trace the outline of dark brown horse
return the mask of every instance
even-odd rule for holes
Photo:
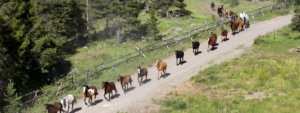
[[[207,50],[213,50],[217,48],[216,46],[218,45],[217,42],[217,35],[215,33],[211,33],[211,37],[210,35],[208,42],[208,47],[209,49]],[[210,47],[211,47],[211,48],[210,49]]]
[[[198,55],[197,54],[202,52],[199,51],[200,43],[199,41],[193,41],[192,43],[192,47],[194,55]]]
[[[176,50],[175,52],[176,60],[176,65],[183,64],[184,60],[184,51],[180,50]]]
[[[61,103],[57,102],[56,102],[52,104],[45,104],[46,109],[48,113],[61,113],[65,112],[63,109],[63,107]]]
[[[222,39],[223,37],[222,41],[226,41],[229,40],[228,35],[228,31],[225,29],[223,29],[221,33]]]
[[[104,98],[109,101],[110,101],[112,96],[113,96],[113,92],[114,90],[115,94],[117,94],[117,90],[115,85],[114,82],[103,82],[103,87],[102,87],[104,90]],[[109,96],[108,100],[106,96],[108,94]]]
[[[121,74],[118,80],[120,83],[124,92],[126,92],[128,89],[130,84],[132,87],[132,79],[130,75],[121,76]]]
[[[222,4],[219,8],[218,6],[217,12],[219,16],[219,17],[223,17],[224,7]]]
[[[137,71],[139,85],[141,85],[141,84],[144,80],[147,80],[148,72],[147,68],[143,68],[140,66],[138,66],[138,73]],[[145,76],[145,79],[144,78]]]
[[[97,95],[98,95],[98,92],[96,86],[89,86],[85,85],[83,88],[83,92],[84,100],[85,105],[87,105],[86,101],[87,97],[89,99],[88,102],[90,104],[92,104],[94,100],[95,100]]]

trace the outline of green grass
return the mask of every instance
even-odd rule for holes
[[[272,33],[266,36],[261,37],[255,41],[255,46],[250,52],[237,59],[218,65],[209,68],[200,73],[196,76],[192,78],[192,82],[195,87],[202,87],[197,91],[193,90],[196,94],[185,93],[178,95],[172,95],[167,99],[162,102],[163,110],[162,108],[162,113],[296,113],[300,112],[299,105],[300,107],[300,94],[299,96],[300,86],[299,84],[300,80],[300,53],[292,52],[289,50],[292,48],[300,48],[300,33],[292,32],[289,28],[285,28],[277,32]],[[256,92],[264,95],[253,99],[246,99],[246,97],[253,97]]]
[[[74,69],[76,68],[78,71],[76,75],[72,76],[68,76],[63,78],[57,81],[63,81],[65,87],[64,87],[62,95],[69,94],[74,94],[79,97],[81,89],[80,85],[91,84],[95,85],[100,88],[102,81],[113,80],[117,78],[119,74],[130,74],[135,72],[137,66],[141,64],[145,66],[149,66],[157,59],[166,57],[172,55],[174,50],[177,48],[190,48],[190,40],[187,40],[178,44],[177,44],[169,49],[165,48],[146,53],[146,58],[139,57],[124,64],[117,66],[113,69],[109,69],[102,72],[98,72],[94,70],[98,65],[104,63],[120,58],[129,53],[136,51],[134,46],[143,47],[159,42],[145,41],[139,41],[141,42],[133,41],[129,41],[125,43],[121,44],[117,44],[115,40],[111,39],[107,39],[109,40],[96,41],[88,45],[87,44],[87,48],[81,48],[77,50],[77,53],[69,57]],[[43,104],[55,101],[61,96],[54,96],[58,86],[57,84],[51,84],[53,85],[46,86],[42,89],[43,93],[44,93],[34,105],[26,110],[25,113],[40,113],[45,110]],[[177,21],[180,23],[182,19],[185,22],[193,24],[192,22],[187,20],[191,17],[186,17],[187,19],[186,21],[185,18],[179,19],[170,19],[171,22],[168,24],[172,24],[172,21]],[[199,34],[195,39],[202,40],[207,38],[208,32]],[[95,71],[92,77],[87,78],[88,73],[84,73],[87,70]],[[196,8],[197,0],[186,0],[189,1],[193,1],[187,6],[195,5]],[[201,12],[197,12],[195,12],[200,14],[193,13],[197,18],[201,17]],[[74,85],[72,85],[71,79],[74,78]],[[201,19],[196,21],[201,22]],[[77,87],[71,87],[75,85]],[[187,30],[188,28],[183,29]]]

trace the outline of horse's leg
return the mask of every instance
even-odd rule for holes
[[[158,71],[158,81],[160,78],[160,73],[162,72]]]
[[[84,95],[84,104],[87,105],[86,101],[86,97]]]
[[[106,95],[106,91],[104,91],[104,96],[103,94],[104,98],[107,100],[106,96],[105,95]]]
[[[74,102],[72,102],[71,108],[71,112],[74,108]]]
[[[111,93],[113,92],[109,93],[109,102],[111,99]]]
[[[70,107],[69,102],[67,106],[67,111],[65,112],[69,113],[69,109]]]

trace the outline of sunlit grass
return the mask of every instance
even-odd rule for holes
[[[199,93],[192,95],[188,94],[176,95],[171,95],[169,99],[163,101],[162,105],[164,106],[162,110],[163,113],[236,113],[294,113],[299,112],[300,100],[299,92],[300,88],[299,81],[300,83],[300,53],[292,52],[289,49],[300,47],[300,33],[293,32],[288,28],[284,28],[284,29],[259,38],[256,40],[254,48],[251,52],[244,55],[240,58],[218,65],[209,68],[199,73],[199,75],[192,78],[192,83],[197,87],[208,87]],[[256,93],[260,93],[260,96],[252,96]],[[247,96],[253,97],[253,99],[246,99]],[[184,106],[185,107],[179,107],[177,106]]]

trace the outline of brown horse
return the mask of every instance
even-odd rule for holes
[[[95,100],[97,95],[98,95],[98,92],[96,86],[89,86],[85,85],[83,88],[83,92],[84,100],[85,105],[87,105],[86,101],[87,97],[89,99],[88,102],[90,104]]]
[[[212,50],[216,49],[217,44],[218,46],[217,41],[217,35],[215,33],[211,33],[211,37],[210,35],[208,42],[208,47],[209,49],[207,50]],[[211,48],[210,49],[210,47],[211,47]]]
[[[48,113],[59,113],[57,112],[61,113],[65,112],[63,109],[63,107],[61,103],[57,102],[56,102],[52,104],[45,104],[46,109]]]
[[[147,68],[143,68],[140,66],[138,66],[138,73],[137,71],[139,85],[141,85],[141,84],[144,80],[147,80],[148,72]],[[144,78],[145,76],[145,79]]]
[[[103,82],[103,87],[102,87],[104,90],[104,98],[109,101],[110,101],[112,96],[113,96],[113,92],[114,90],[115,94],[117,94],[117,90],[115,85],[114,82]],[[108,100],[106,96],[108,94],[109,96]]]
[[[228,35],[228,31],[225,29],[223,29],[221,33],[222,39],[223,37],[222,41],[226,41],[229,40]]]
[[[168,64],[164,62],[161,60],[157,60],[156,65],[156,67],[158,71],[158,78],[159,80],[161,76],[166,74],[167,65]]]
[[[130,75],[121,76],[121,74],[118,80],[120,83],[124,92],[126,92],[128,90],[129,84],[132,86],[132,79]]]
[[[244,30],[244,25],[245,25],[243,20],[237,16],[234,16],[232,20],[230,21],[230,25],[232,32],[233,35],[235,35],[235,34],[240,32]]]

